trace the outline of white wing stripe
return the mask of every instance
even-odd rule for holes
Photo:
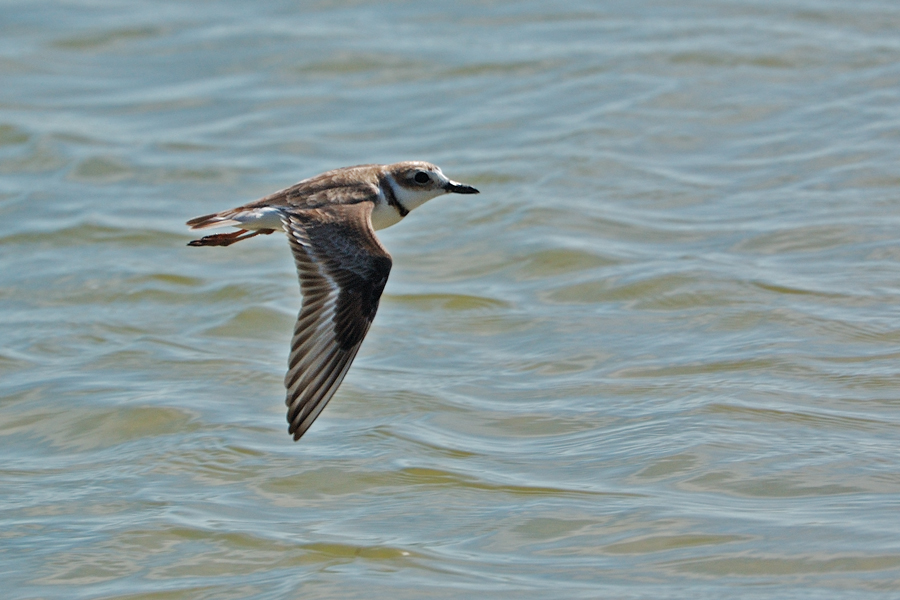
[[[370,221],[372,204],[362,204],[317,208],[301,213],[285,213],[283,221],[293,251],[303,297],[303,303],[294,328],[285,380],[289,430],[297,440],[306,431],[337,390],[355,357],[373,318],[391,266],[390,257],[374,236]]]

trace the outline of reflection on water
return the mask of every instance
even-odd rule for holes
[[[352,2],[181,4],[12,3],[0,11],[0,408],[3,586],[15,598],[406,598],[487,596],[509,598],[807,598],[894,597],[899,590],[896,441],[900,421],[897,216],[900,103],[900,8],[889,2],[713,2],[699,3],[503,3],[366,5]],[[394,269],[372,331],[336,398],[298,445],[286,435],[282,382],[290,333],[300,299],[292,261],[283,238],[254,239],[233,248],[189,249],[185,219],[253,199],[331,167],[413,158],[432,160],[482,195],[440,198],[380,236],[394,256]]]

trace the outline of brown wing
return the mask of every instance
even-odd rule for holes
[[[379,190],[378,174],[372,170],[378,165],[358,165],[334,170],[303,180],[292,186],[238,207],[206,215],[202,215],[186,222],[193,229],[203,229],[212,227],[229,226],[242,227],[247,221],[248,216],[258,216],[258,209],[276,208],[293,210],[314,209],[332,205],[346,205],[377,201]]]
[[[241,209],[263,207],[289,207],[298,209],[315,208],[336,204],[355,204],[366,201],[375,201],[379,193],[377,176],[371,169],[377,165],[361,165],[329,171],[301,181],[294,185],[238,208]]]
[[[299,276],[303,303],[295,326],[286,380],[289,430],[296,441],[304,434],[334,394],[354,359],[374,317],[392,265],[391,257],[375,236],[370,219],[373,203],[332,206],[286,213],[283,220],[293,252]]]

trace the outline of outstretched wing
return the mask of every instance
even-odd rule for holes
[[[292,338],[288,369],[285,380],[289,430],[296,441],[306,432],[336,391],[355,357],[376,313],[392,264],[391,257],[375,236],[371,223],[372,202],[363,202],[350,205],[335,205],[314,209],[285,212],[282,220],[290,242],[298,272],[303,300]]]

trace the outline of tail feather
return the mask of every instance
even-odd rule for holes
[[[193,229],[201,229],[224,226],[239,226],[242,224],[231,217],[231,210],[224,213],[216,213],[200,216],[187,221],[186,224]]]

